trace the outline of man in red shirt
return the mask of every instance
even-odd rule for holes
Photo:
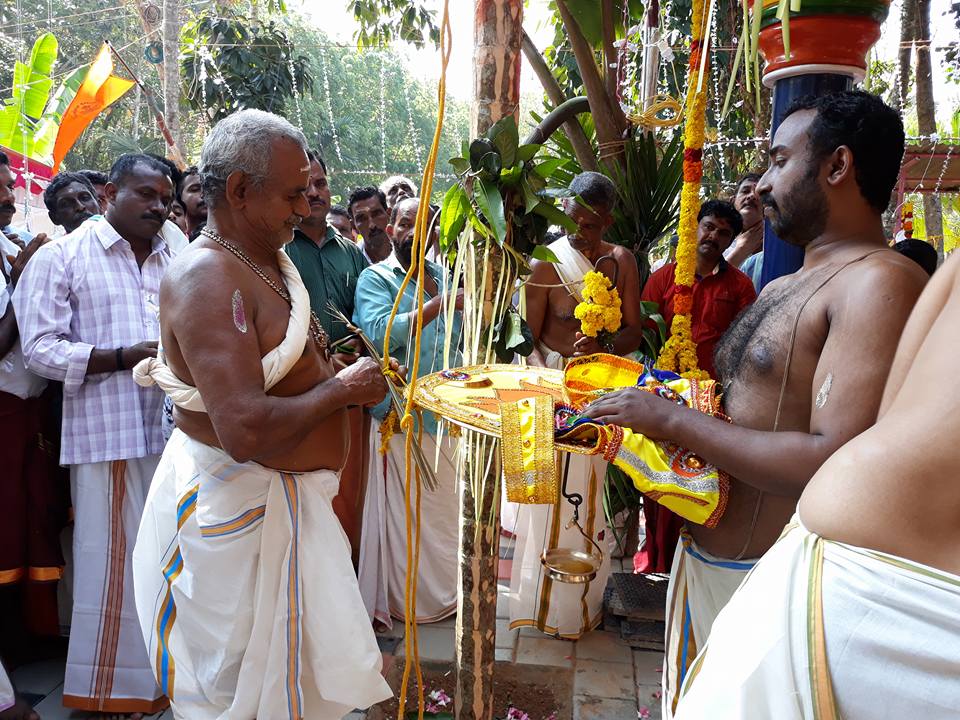
[[[697,344],[699,366],[715,377],[713,358],[715,345],[737,315],[755,300],[756,292],[749,277],[726,262],[723,253],[742,229],[742,217],[731,203],[719,200],[709,200],[702,205],[698,215],[696,276],[693,291],[692,327],[694,340]],[[651,275],[642,292],[642,301],[656,301],[669,329],[674,315],[673,298],[677,290],[674,280],[675,263],[669,263]]]
[[[709,200],[702,205],[698,215],[697,244],[697,264],[693,295],[692,325],[693,337],[697,345],[698,365],[716,379],[713,357],[715,346],[737,315],[755,300],[756,292],[750,278],[723,259],[723,253],[741,232],[743,223],[741,215],[731,203],[719,200]],[[646,537],[644,548],[635,557],[635,570],[639,572],[669,572],[683,520],[660,504],[644,502]],[[674,279],[675,262],[666,265],[651,275],[642,291],[641,300],[657,302],[668,329],[674,316],[673,299],[677,289]]]

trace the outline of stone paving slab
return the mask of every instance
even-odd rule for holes
[[[574,696],[574,720],[635,720],[637,716],[637,706],[634,699],[617,699],[599,698],[587,696]]]
[[[582,660],[578,658],[576,664],[574,683],[574,695],[587,695],[600,698],[621,699],[634,697],[636,690],[632,663],[613,663],[590,660]]]
[[[575,648],[572,642],[545,637],[522,637],[518,638],[516,653],[516,663],[521,664],[532,664],[562,667],[573,667],[574,663]]]
[[[633,659],[631,649],[615,633],[597,630],[582,636],[576,643],[576,654],[577,660],[591,660],[607,662],[632,663]]]

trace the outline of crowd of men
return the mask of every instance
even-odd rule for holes
[[[249,109],[226,118],[209,131],[198,164],[182,172],[162,157],[130,154],[119,157],[108,172],[63,172],[43,192],[50,219],[65,232],[54,240],[12,226],[14,173],[0,153],[0,219],[4,285],[0,316],[0,462],[5,467],[0,582],[5,660],[18,663],[30,638],[59,633],[57,580],[71,580],[58,602],[70,615],[64,706],[107,716],[141,718],[172,704],[177,718],[334,718],[389,698],[374,633],[406,618],[407,544],[404,440],[380,365],[365,355],[354,326],[382,349],[389,329],[390,367],[410,366],[418,337],[420,375],[459,365],[464,291],[453,284],[431,237],[422,282],[403,283],[411,266],[420,201],[415,183],[399,175],[349,193],[345,206],[333,205],[326,163],[286,119]],[[767,172],[740,177],[731,200],[706,199],[698,213],[692,328],[701,366],[722,384],[725,419],[707,416],[636,389],[609,393],[584,414],[689,448],[730,474],[732,485],[720,523],[711,529],[684,521],[650,500],[644,506],[646,537],[637,570],[669,573],[663,717],[805,718],[826,693],[844,718],[873,717],[868,699],[896,694],[904,713],[922,702],[960,708],[957,686],[948,679],[949,650],[916,661],[891,641],[878,648],[857,621],[862,596],[883,593],[876,579],[896,572],[903,597],[920,572],[938,574],[932,596],[942,609],[958,606],[956,555],[924,535],[921,490],[933,445],[914,435],[895,463],[886,455],[907,421],[936,435],[957,404],[952,389],[938,393],[943,412],[919,418],[913,387],[942,362],[929,343],[956,344],[957,263],[939,271],[908,322],[933,268],[911,242],[891,249],[882,224],[903,152],[903,127],[896,113],[870,94],[849,91],[796,104],[776,133]],[[525,315],[536,344],[528,363],[561,369],[572,356],[603,352],[623,356],[638,352],[647,323],[640,301],[656,302],[669,328],[678,289],[671,257],[642,282],[634,254],[603,239],[613,222],[618,190],[606,176],[588,171],[574,178],[562,208],[578,229],[550,243],[556,262],[532,261]],[[544,548],[582,546],[580,531],[547,506],[503,504],[503,528],[516,537],[509,606],[511,628],[530,626],[557,638],[576,639],[600,625],[610,554],[587,589],[545,579],[539,558]],[[422,494],[416,622],[435,622],[455,613],[457,592],[457,439],[425,411],[412,431],[435,466],[438,487]],[[586,273],[596,268],[613,277],[622,301],[622,327],[608,342],[585,336],[574,316]],[[584,532],[602,545],[605,462],[601,456],[565,454],[561,468],[568,490],[584,497]],[[779,237],[804,249],[803,268],[760,289],[765,217]],[[817,541],[822,602],[817,657],[795,633],[808,619],[807,595],[791,595]],[[869,681],[835,655],[857,663],[874,654],[924,674],[940,699],[910,688],[911,674],[878,670]],[[936,489],[945,538],[953,543],[960,495],[938,479]],[[925,621],[886,607],[868,628],[890,634],[899,623],[922,635]],[[0,672],[0,718],[36,718]],[[66,560],[59,539],[70,518]]]

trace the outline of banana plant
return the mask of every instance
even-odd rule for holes
[[[62,117],[84,79],[88,70],[86,66],[76,69],[67,75],[51,98],[50,93],[54,85],[52,74],[58,55],[58,41],[52,33],[45,33],[35,40],[28,63],[16,61],[12,94],[0,108],[0,146],[6,147],[30,159],[45,164],[51,164],[53,150]]]

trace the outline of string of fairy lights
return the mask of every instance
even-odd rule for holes
[[[331,41],[323,43],[297,43],[296,48],[317,48],[323,96],[319,106],[325,110],[327,128],[333,151],[341,167],[337,172],[358,176],[382,176],[390,173],[387,134],[388,107],[386,85],[388,66],[385,45],[372,51],[379,53],[379,104],[376,115],[380,130],[379,167],[352,169],[346,167],[330,84],[327,52],[333,48],[355,50],[351,44]],[[126,3],[62,15],[53,15],[53,0],[47,0],[45,18],[25,19],[20,0],[15,0],[16,21],[0,26],[0,33],[15,32],[18,59],[23,60],[25,30],[29,28],[39,29],[69,20],[72,28],[102,22],[108,16],[115,20],[118,12],[135,17],[139,14]],[[736,47],[711,44],[710,80],[713,91],[711,114],[719,136],[705,143],[705,148],[716,157],[721,177],[727,178],[729,171],[723,149],[732,147],[762,152],[768,143],[766,137],[743,138],[725,137],[721,131],[723,124],[720,85],[722,70],[721,55],[735,51]],[[930,152],[927,158],[928,171],[936,159],[942,162],[933,192],[940,192],[952,158],[960,153],[960,138],[933,135],[910,136],[908,143],[923,146],[929,144],[937,153]],[[636,70],[641,63],[628,61],[628,50],[639,59],[645,47],[628,36],[618,56],[618,69],[624,81],[623,100],[630,101],[627,89],[640,82]],[[394,101],[403,102],[413,160],[418,171],[423,168],[421,138],[417,129],[409,85],[401,81],[402,97]],[[223,85],[234,101],[236,97],[213,61],[212,48],[223,44],[208,44],[199,50],[201,56],[200,79],[204,94],[202,101],[205,107],[209,100],[206,96],[207,67],[211,67],[216,74],[215,83]],[[296,125],[303,127],[302,91],[298,85],[292,57],[288,57]],[[662,89],[669,87],[668,76],[670,64],[661,62],[658,83]],[[903,101],[908,93],[901,80],[903,73],[896,72],[895,90]],[[140,44],[157,34],[156,30],[123,45],[120,50]],[[211,4],[209,0],[196,0],[183,3],[181,7],[188,9]],[[712,20],[713,37],[717,37],[718,19],[715,13]],[[921,182],[907,192],[916,193],[925,190]],[[451,173],[438,173],[438,178],[451,179],[456,176]],[[72,68],[53,75],[55,80],[71,72]],[[661,41],[661,50],[678,50]],[[925,50],[943,50],[926,45]],[[902,47],[915,45],[901,42]],[[0,90],[5,95],[11,88]]]

